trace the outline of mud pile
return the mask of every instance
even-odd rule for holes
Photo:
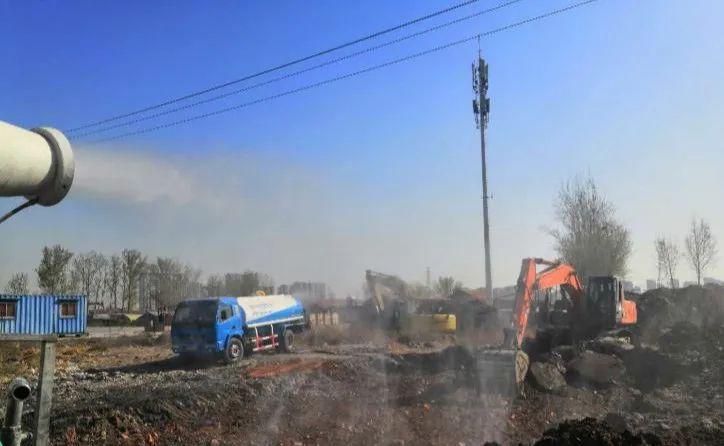
[[[542,438],[534,443],[535,446],[568,446],[579,445],[642,446],[649,445],[654,446],[663,444],[661,438],[651,433],[633,433],[627,429],[617,431],[607,423],[590,417],[578,420],[567,420],[561,423],[556,427],[548,430],[544,433]]]
[[[708,285],[703,287],[697,286],[675,289],[662,288],[648,291],[640,295],[629,295],[632,299],[636,301],[638,312],[637,332],[641,335],[642,341],[657,343],[663,332],[680,322],[687,322],[698,327],[714,327],[724,325],[724,287],[716,285]]]
[[[688,425],[660,434],[649,432],[633,432],[627,426],[600,420],[590,417],[576,420],[565,420],[554,428],[546,430],[541,438],[533,443],[534,446],[562,446],[585,445],[636,446],[659,446],[714,444],[721,444],[724,439],[724,432],[719,428],[703,423]]]

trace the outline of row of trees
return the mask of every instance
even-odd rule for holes
[[[718,251],[717,242],[712,232],[709,224],[702,219],[693,219],[688,234],[685,239],[685,243],[683,252],[672,237],[659,237],[655,241],[657,268],[659,282],[664,278],[669,282],[671,288],[675,288],[678,267],[681,259],[685,259],[697,278],[697,283],[701,285],[704,273],[714,264]]]
[[[258,291],[262,291],[268,294],[273,294],[275,290],[274,282],[272,278],[266,274],[253,271],[247,271],[243,273],[230,273],[223,275],[210,275],[207,280],[206,285],[206,293],[211,296],[227,295],[232,296],[247,296],[255,294]]]
[[[42,292],[50,294],[63,293],[78,293],[87,295],[90,303],[130,311],[138,302],[138,283],[140,275],[146,265],[146,258],[139,250],[125,249],[120,253],[109,256],[93,251],[85,253],[74,254],[60,245],[50,247],[44,247],[40,263],[36,271],[38,278],[38,284]]]
[[[135,249],[124,249],[121,253],[108,256],[95,251],[75,254],[60,245],[43,248],[40,262],[35,270],[39,292],[47,294],[85,294],[91,307],[126,311],[158,309],[162,306],[173,306],[181,300],[191,297],[227,295],[250,295],[261,289],[268,293],[274,293],[274,282],[268,275],[252,271],[209,276],[206,282],[202,284],[200,270],[171,258],[159,257],[150,262],[147,256]],[[5,289],[9,294],[29,294],[31,281],[26,273],[17,273],[10,278]]]
[[[438,277],[440,278],[433,284],[433,289],[437,295],[442,296],[446,298],[451,296],[459,289],[463,287],[462,283],[449,276]]]
[[[436,281],[432,282],[429,286],[418,282],[410,283],[408,284],[407,289],[409,295],[419,299],[427,299],[435,297],[448,298],[452,296],[456,291],[463,288],[463,284],[455,279],[451,276],[440,276]]]
[[[86,295],[92,305],[105,306],[128,311],[138,305],[140,277],[143,273],[153,269],[154,265],[147,264],[146,257],[139,250],[125,249],[119,254],[107,256],[95,251],[75,254],[60,245],[43,248],[40,262],[35,271],[40,292],[48,294],[68,294],[77,293]],[[27,294],[31,290],[27,273],[17,273],[11,277],[4,291],[13,294]],[[158,258],[159,265],[164,259]]]
[[[549,232],[555,240],[555,249],[562,260],[573,265],[582,277],[597,275],[614,275],[625,276],[627,272],[627,262],[633,249],[629,230],[615,218],[615,207],[599,191],[597,186],[591,177],[570,181],[561,188],[556,203],[556,216],[560,227]],[[690,229],[685,241],[685,249],[682,253],[672,238],[658,237],[655,242],[657,265],[660,279],[665,276],[673,288],[676,282],[676,272],[681,258],[686,259],[697,278],[697,283],[701,284],[703,275],[715,262],[717,251],[717,244],[710,227],[703,219],[692,221]]]

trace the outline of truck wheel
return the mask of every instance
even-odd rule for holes
[[[244,348],[243,344],[240,339],[236,338],[231,338],[228,343],[226,348],[224,352],[224,361],[228,364],[234,363],[243,358],[244,354]]]
[[[289,329],[285,329],[283,334],[282,341],[280,346],[282,351],[288,353],[292,353],[295,351],[294,342],[294,333]]]

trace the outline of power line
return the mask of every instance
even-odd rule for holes
[[[219,100],[264,86],[284,80],[337,63],[379,50],[386,47],[442,29],[464,21],[468,20],[511,6],[524,0],[511,0],[484,10],[471,14],[389,41],[370,47],[297,71],[265,81],[208,98],[177,107],[116,124],[72,135],[74,139],[105,132],[174,113]]]
[[[484,37],[499,33],[550,17],[561,14],[597,1],[598,0],[586,0],[557,9],[494,29],[483,33],[476,34],[472,36],[443,44],[426,50],[356,71],[317,82],[293,89],[240,104],[201,114],[159,125],[145,128],[101,139],[89,141],[91,143],[97,143],[115,140],[127,137],[146,133],[198,120],[266,102],[354,77],[434,53]]]
[[[127,113],[114,116],[67,130],[72,132],[118,120],[159,108],[207,93],[241,82],[254,78],[331,53],[338,50],[390,33],[415,24],[464,7],[477,2],[481,0],[468,0],[443,9],[411,20],[397,25],[333,47],[258,72],[250,75],[194,92],[153,105],[149,106]]]

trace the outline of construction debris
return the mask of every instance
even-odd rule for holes
[[[703,287],[693,286],[673,290],[664,288],[648,291],[640,295],[630,294],[631,298],[637,303],[639,320],[637,329],[643,342],[657,343],[665,332],[679,322],[684,322],[699,327],[716,327],[724,324],[724,287],[717,285],[708,285]]]
[[[600,385],[609,385],[621,379],[625,372],[625,367],[623,361],[616,356],[598,353],[587,350],[567,364],[567,369],[577,377],[589,383]]]
[[[529,374],[534,384],[540,389],[547,392],[560,392],[567,385],[564,377],[555,364],[538,362],[534,362],[530,364]]]
[[[605,336],[590,341],[586,343],[586,347],[591,350],[598,353],[610,355],[616,355],[620,357],[631,351],[636,347],[626,338],[609,336]]]
[[[644,317],[659,321],[653,331],[649,325],[639,344],[620,337],[604,337],[578,344],[557,346],[530,363],[524,398],[513,399],[495,392],[490,370],[479,370],[478,350],[458,345],[447,337],[421,341],[404,341],[379,330],[356,332],[343,325],[319,326],[302,339],[297,354],[254,355],[238,365],[229,367],[213,361],[180,361],[170,353],[168,335],[60,341],[51,431],[53,445],[107,444],[111,445],[230,444],[228,438],[243,438],[247,444],[463,444],[470,445],[496,441],[499,445],[572,444],[589,441],[593,444],[724,444],[724,378],[724,325],[700,319],[696,322],[649,312]],[[37,350],[8,346],[3,357],[16,359],[6,363],[2,376],[8,383],[15,373],[23,373],[34,385],[34,371],[27,365],[36,362]],[[35,396],[31,396],[22,420],[25,425],[32,423]]]

